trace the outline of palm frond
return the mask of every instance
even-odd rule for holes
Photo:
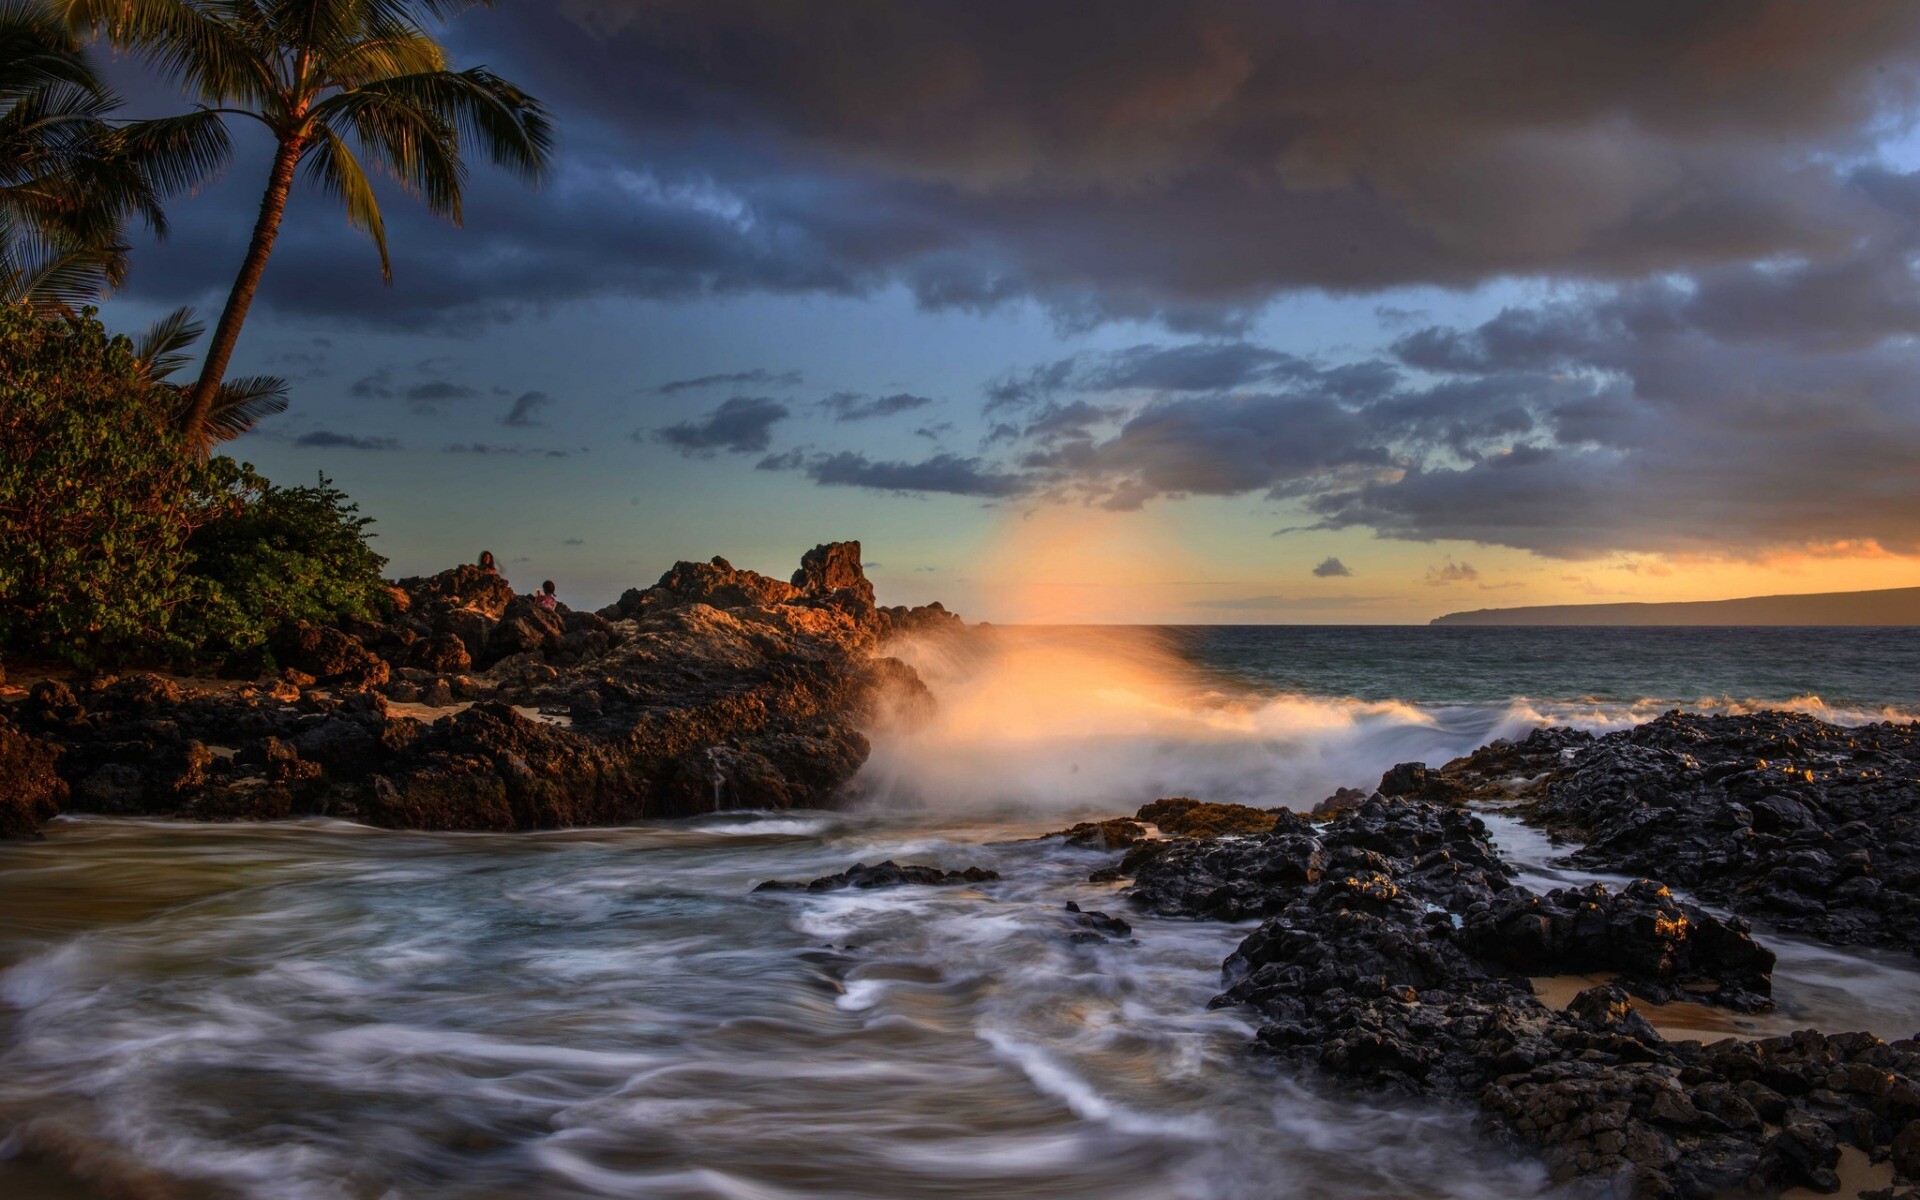
[[[268,376],[248,376],[227,380],[217,388],[207,420],[208,429],[214,441],[229,441],[250,431],[261,421],[287,410],[289,385],[285,379]]]
[[[185,352],[204,333],[204,325],[197,319],[193,308],[183,306],[174,310],[154,323],[135,341],[136,356],[146,364],[149,378],[164,380],[191,361],[192,356]]]
[[[367,234],[379,253],[383,279],[390,282],[392,275],[383,219],[376,194],[361,165],[344,141],[330,129],[322,129],[319,140],[304,163],[308,178],[341,201],[350,224]]]

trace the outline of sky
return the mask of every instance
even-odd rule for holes
[[[384,189],[394,281],[327,195],[299,187],[231,370],[288,377],[293,407],[228,448],[283,483],[330,475],[361,504],[396,575],[431,572],[490,548],[524,591],[550,577],[573,605],[596,607],[689,557],[787,574],[816,542],[859,538],[883,604],[928,602],[997,621],[1374,623],[1525,604],[1679,600],[1920,585],[1920,131],[1920,7],[1908,2],[1333,0],[917,0],[506,0],[446,27],[457,66],[486,64],[547,102],[561,131],[555,172],[539,190],[476,163],[459,229]],[[265,143],[240,127],[226,175],[170,208],[171,236],[138,246],[128,286],[102,308],[110,326],[133,331],[180,303],[216,314],[241,256],[267,166]],[[133,62],[112,72],[142,116],[187,105]]]

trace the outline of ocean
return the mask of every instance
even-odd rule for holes
[[[907,646],[940,703],[931,719],[881,721],[852,807],[836,813],[726,813],[626,828],[511,835],[401,833],[321,820],[250,826],[81,818],[55,820],[42,843],[0,843],[0,1194],[19,1200],[125,1195],[287,1198],[657,1197],[676,1200],[1020,1198],[1490,1200],[1553,1195],[1540,1166],[1477,1141],[1469,1112],[1331,1092],[1249,1055],[1250,1015],[1209,1006],[1225,958],[1249,926],[1145,918],[1088,873],[1111,856],[1040,838],[1080,814],[1125,812],[1161,794],[1304,805],[1412,757],[1434,762],[1552,719],[1611,729],[1676,705],[1726,710],[1784,704],[1844,721],[1911,716],[1920,697],[1920,632],[1863,630],[1211,629],[1003,629],[987,643]],[[1780,955],[1777,1013],[1729,1017],[1726,1031],[1758,1035],[1807,1025],[1911,1033],[1920,978],[1911,963],[1765,935]],[[795,895],[752,892],[764,878],[804,879],[883,859],[999,871],[979,887]],[[1584,881],[1543,838],[1495,814],[1500,845],[1535,886]],[[1066,901],[1133,920],[1131,940],[1075,943]]]

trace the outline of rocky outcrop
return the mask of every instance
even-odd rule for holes
[[[1752,1042],[1668,1042],[1631,1006],[1628,991],[1659,999],[1687,992],[1742,1006],[1764,1004],[1772,958],[1738,921],[1725,921],[1681,903],[1655,884],[1536,895],[1515,883],[1475,817],[1425,800],[1373,797],[1325,824],[1288,816],[1258,838],[1175,840],[1138,865],[1133,901],[1166,915],[1265,918],[1223,965],[1228,987],[1214,1004],[1247,1006],[1261,1014],[1258,1049],[1344,1086],[1457,1099],[1478,1105],[1496,1135],[1542,1156],[1555,1179],[1606,1195],[1699,1198],[1805,1186],[1831,1191],[1842,1143],[1883,1158],[1920,1110],[1920,1043],[1810,1032]],[[1582,974],[1619,971],[1622,983],[1583,990],[1564,1011],[1551,1009],[1535,996],[1525,974]]]
[[[60,748],[57,770],[77,811],[243,820],[313,814],[411,828],[509,830],[617,822],[729,809],[828,805],[868,756],[864,728],[877,719],[906,720],[932,702],[910,667],[876,653],[884,623],[847,572],[858,568],[858,547],[816,549],[800,573],[813,582],[803,589],[715,562],[676,565],[618,620],[539,604],[471,565],[397,584],[385,620],[290,626],[274,644],[285,674],[244,688],[186,687],[150,675],[98,680],[79,691],[43,682],[12,713],[21,732]]]
[[[1540,730],[1522,742],[1493,745],[1445,768],[1464,793],[1495,794],[1501,780],[1529,780],[1515,793],[1528,820],[1583,846],[1571,858],[1579,865],[1653,877],[1777,928],[1799,931],[1838,944],[1880,945],[1920,952],[1920,725],[1881,724],[1846,729],[1790,712],[1713,717],[1673,712],[1645,724],[1597,738],[1570,730]]]
[[[49,745],[0,722],[0,839],[34,837],[44,822],[58,815],[68,795],[68,786],[56,770],[57,752]]]
[[[756,886],[753,892],[804,892],[813,893],[849,889],[864,890],[905,886],[923,886],[944,887],[990,882],[1000,878],[998,873],[978,867],[950,871],[923,865],[903,865],[887,860],[874,865],[858,864],[846,871],[805,882],[768,880]]]

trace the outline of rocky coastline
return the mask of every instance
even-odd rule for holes
[[[1880,1172],[1868,1200],[1920,1200],[1920,1041],[1833,1030],[1703,1042],[1662,1032],[1661,1006],[1772,1007],[1775,932],[1912,955],[1920,946],[1920,725],[1833,726],[1796,713],[1675,714],[1605,736],[1548,728],[1441,765],[1399,763],[1372,788],[1343,788],[1310,814],[1173,797],[1053,836],[1110,857],[1090,875],[1148,915],[1250,924],[1222,967],[1216,1006],[1242,1008],[1259,1020],[1250,1052],[1338,1089],[1419,1097],[1475,1108],[1488,1136],[1536,1158],[1577,1195],[1698,1198],[1840,1190],[1845,1154]],[[892,638],[963,628],[944,608],[880,608],[851,542],[813,549],[789,582],[713,561],[681,564],[597,613],[544,609],[477,566],[396,582],[385,621],[288,628],[273,646],[279,673],[247,682],[181,681],[143,673],[72,686],[43,679],[0,711],[0,836],[27,836],[59,811],[219,820],[328,816],[399,828],[508,831],[623,822],[738,808],[820,807],[834,803],[869,754],[866,732],[919,718],[934,701],[912,669],[887,653]],[[1633,881],[1538,891],[1522,883],[1477,812],[1511,814],[1564,842],[1570,863]],[[991,884],[994,873],[886,861],[807,881],[766,880],[768,893]],[[1124,917],[1068,906],[1063,927],[1077,941],[1127,939]],[[1549,1002],[1543,979],[1583,981]]]
[[[632,590],[600,613],[544,608],[490,570],[469,565],[393,584],[386,619],[288,627],[271,644],[277,673],[244,682],[174,679],[150,673],[98,677],[80,686],[46,678],[0,709],[0,836],[28,836],[59,811],[240,821],[324,815],[381,826],[446,830],[524,830],[681,816],[723,808],[809,807],[827,804],[867,758],[866,728],[910,718],[929,701],[914,671],[884,651],[899,632],[957,628],[960,620],[938,607],[881,608],[861,568],[859,542],[838,542],[810,550],[789,582],[734,568],[724,559],[675,565],[652,587]]]
[[[1120,881],[1134,906],[1162,916],[1261,922],[1224,962],[1217,1006],[1244,1006],[1262,1019],[1253,1049],[1340,1088],[1441,1098],[1477,1107],[1488,1135],[1543,1160],[1556,1182],[1595,1197],[1698,1197],[1841,1191],[1842,1153],[1860,1155],[1882,1178],[1851,1193],[1877,1200],[1920,1198],[1920,1040],[1814,1030],[1756,1040],[1667,1038],[1645,1015],[1675,1001],[1757,1011],[1771,1006],[1770,930],[1790,930],[1832,943],[1914,951],[1914,823],[1920,812],[1920,725],[1837,728],[1797,714],[1769,712],[1733,718],[1676,714],[1605,737],[1554,728],[1439,766],[1399,764],[1371,792],[1345,788],[1311,814],[1164,799],[1127,818],[1085,823],[1057,835],[1074,844],[1123,852],[1091,878]],[[1572,862],[1640,877],[1620,889],[1598,884],[1538,893],[1520,884],[1469,806],[1505,809],[1572,842]],[[1549,1005],[1534,984],[1541,976],[1611,979]]]

